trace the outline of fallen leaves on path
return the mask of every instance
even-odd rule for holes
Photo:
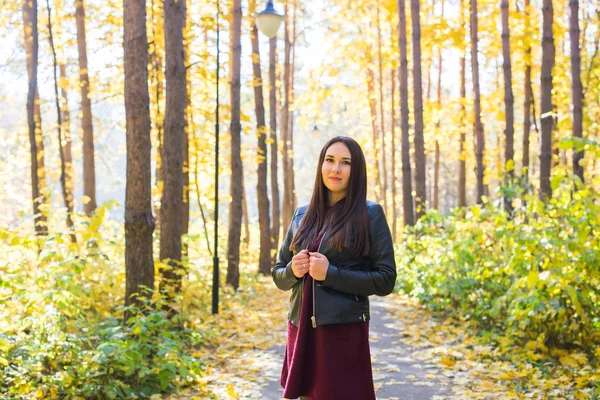
[[[526,398],[539,399],[588,399],[598,395],[594,392],[594,388],[600,387],[600,374],[589,363],[587,354],[557,349],[549,350],[543,345],[542,340],[529,342],[526,346],[517,346],[507,339],[501,338],[494,346],[486,344],[484,340],[475,337],[473,325],[451,318],[443,320],[434,318],[428,310],[405,297],[392,295],[391,299],[394,306],[388,309],[396,318],[396,328],[400,333],[397,345],[405,344],[414,349],[411,358],[430,364],[434,364],[445,370],[441,374],[452,379],[454,399],[522,399]]]

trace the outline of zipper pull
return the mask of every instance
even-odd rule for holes
[[[311,319],[312,323],[312,327],[315,328],[316,328],[316,320],[315,316],[312,316]]]

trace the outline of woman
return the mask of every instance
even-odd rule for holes
[[[396,269],[391,235],[382,207],[375,203],[366,200],[367,184],[366,162],[362,150],[356,141],[349,137],[340,136],[329,140],[321,150],[312,198],[308,206],[299,207],[294,214],[272,273],[275,284],[282,290],[292,290],[288,315],[287,343],[280,383],[284,389],[283,398],[291,399],[330,400],[375,400],[368,337],[370,315],[368,295],[386,296],[394,290]]]

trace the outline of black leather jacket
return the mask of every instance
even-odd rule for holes
[[[324,281],[313,281],[313,297],[312,326],[369,321],[370,317],[368,295],[386,296],[393,291],[397,274],[391,235],[382,207],[376,203],[367,200],[368,213],[370,218],[371,252],[369,256],[357,258],[352,255],[352,250],[344,247],[340,253],[329,245],[326,231],[318,252],[324,254],[330,262]],[[272,277],[277,287],[282,290],[292,290],[288,315],[288,320],[298,327],[305,278],[298,278],[293,274],[291,261],[296,252],[292,253],[289,249],[290,244],[308,207],[304,205],[296,210],[278,255],[278,259],[272,271]]]

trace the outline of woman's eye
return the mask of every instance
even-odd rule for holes
[[[346,161],[344,161],[345,164],[350,165],[350,162]]]

